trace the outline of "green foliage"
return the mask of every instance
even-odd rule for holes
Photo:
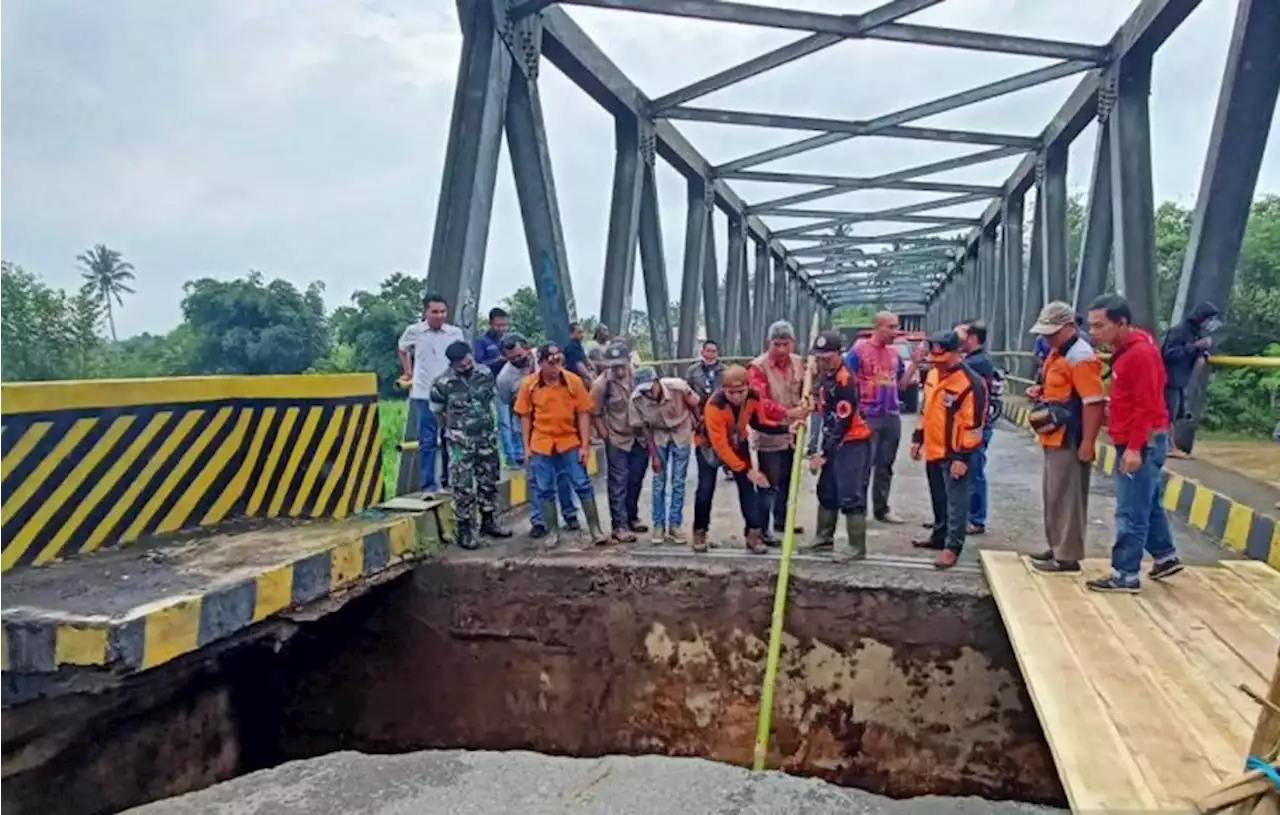
[[[194,334],[192,364],[198,371],[211,374],[282,374],[297,373],[312,368],[328,351],[328,333],[321,283],[311,283],[303,293],[290,282],[280,279],[265,283],[261,272],[250,272],[245,278],[229,281],[202,278],[184,283],[183,315]]]
[[[4,352],[0,359],[0,371],[6,381],[40,381],[87,378],[92,375],[101,358],[103,343],[98,331],[104,313],[95,292],[87,286],[72,294],[50,287],[20,266],[5,262],[0,273],[0,311],[3,315],[1,344]]]
[[[422,298],[426,288],[426,280],[397,272],[386,278],[375,292],[357,291],[352,295],[351,304],[337,308],[329,320],[333,342],[322,370],[348,370],[371,371],[377,375],[380,395],[387,397],[403,394],[396,390],[395,383],[401,373],[398,358],[398,341],[406,326],[420,319],[422,311]],[[344,368],[348,361],[352,367]]]
[[[104,244],[97,244],[91,249],[78,255],[76,259],[82,271],[82,276],[97,298],[100,304],[104,308],[112,340],[117,340],[112,301],[123,307],[123,293],[134,293],[134,289],[127,285],[135,279],[133,264],[123,261],[120,252],[110,249]]]

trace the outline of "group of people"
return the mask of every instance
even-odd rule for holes
[[[688,544],[699,553],[716,544],[708,538],[712,504],[721,472],[736,488],[746,550],[756,554],[778,545],[786,524],[789,483],[800,426],[813,428],[804,454],[810,471],[817,474],[818,528],[804,547],[844,561],[867,557],[867,520],[901,525],[889,504],[895,457],[902,433],[900,392],[918,382],[922,384],[921,414],[910,441],[910,457],[925,464],[933,514],[931,533],[913,544],[936,551],[936,568],[954,567],[969,535],[987,531],[986,455],[1003,392],[1003,375],[985,349],[986,327],[974,319],[933,334],[908,356],[894,346],[901,333],[896,314],[878,314],[871,332],[846,349],[839,332],[821,331],[806,360],[796,353],[794,327],[782,320],[769,327],[765,351],[744,366],[725,366],[711,338],[683,377],[661,377],[641,366],[631,345],[600,331],[588,352],[577,324],[566,348],[549,342],[534,351],[523,337],[507,331],[505,313],[490,312],[490,329],[470,345],[448,321],[444,299],[428,295],[422,321],[408,328],[400,340],[402,366],[418,411],[423,492],[434,493],[436,438],[444,446],[461,546],[475,547],[479,535],[509,537],[495,520],[500,438],[507,460],[530,471],[532,534],[555,546],[561,529],[580,530],[579,506],[591,543],[630,543],[650,531],[653,543]],[[1090,475],[1106,407],[1102,363],[1088,337],[1112,350],[1109,404],[1110,434],[1120,453],[1113,574],[1087,584],[1097,591],[1137,591],[1143,551],[1154,557],[1150,577],[1165,578],[1182,569],[1159,496],[1160,472],[1171,446],[1165,356],[1149,334],[1131,325],[1132,313],[1123,298],[1110,294],[1091,304],[1086,321],[1064,302],[1048,303],[1033,326],[1039,363],[1030,421],[1044,450],[1043,487],[1047,550],[1032,556],[1036,570],[1051,575],[1079,574],[1086,536]],[[606,534],[586,466],[594,439],[604,442],[610,531]],[[684,534],[685,485],[690,458],[696,462],[697,479],[691,536]],[[639,517],[639,496],[646,475],[653,474],[650,526]]]

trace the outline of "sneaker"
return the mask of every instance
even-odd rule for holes
[[[904,523],[904,520],[900,517],[891,512],[887,511],[883,513],[875,516],[876,520],[882,523],[893,525],[900,525]],[[925,526],[932,526],[930,523]]]
[[[578,518],[575,517],[570,519],[566,519],[564,525],[564,529],[568,531],[580,531],[582,528],[581,524]]]
[[[774,525],[773,530],[777,535],[785,535],[785,526]],[[804,533],[804,527],[801,525],[796,525],[793,530],[796,535],[800,535]]]
[[[629,524],[631,532],[640,533],[644,533],[649,531],[649,527],[641,522],[637,521],[634,521]]]
[[[1047,562],[1054,561],[1055,557],[1052,550],[1046,550],[1039,553],[1033,554],[1029,556],[1032,561],[1041,562]]]
[[[1140,592],[1140,584],[1138,580],[1126,581],[1113,575],[1111,576],[1085,582],[1086,588],[1092,591],[1107,593],[1119,593],[1136,594]]]
[[[651,542],[652,545],[659,546],[665,543],[667,539],[665,529],[660,527],[656,527],[652,529]]]
[[[635,543],[638,537],[628,529],[621,527],[613,530],[612,539],[618,543]]]
[[[769,548],[776,548],[781,547],[782,543],[780,539],[775,536],[767,528],[762,531],[762,541],[765,546]]]
[[[975,524],[969,524],[966,531],[968,535],[984,535],[986,531],[985,525]]]
[[[1077,575],[1081,573],[1081,568],[1078,561],[1060,561],[1052,558],[1048,560],[1043,560],[1035,559],[1032,563],[1033,568],[1038,572],[1046,574],[1062,574]]]
[[[1184,564],[1176,557],[1153,565],[1147,576],[1157,580],[1166,578],[1178,573],[1184,569]]]
[[[667,536],[667,540],[671,543],[677,545],[684,545],[688,543],[688,539],[680,528],[675,528],[668,531]]]
[[[936,541],[932,538],[912,540],[911,545],[916,548],[929,550],[940,551],[944,549],[944,543]]]
[[[940,570],[946,570],[955,566],[958,561],[958,554],[950,550],[943,550],[937,556],[934,562],[935,569]]]
[[[532,525],[530,532],[530,537],[534,539],[540,539],[546,537],[548,533],[546,526]]]

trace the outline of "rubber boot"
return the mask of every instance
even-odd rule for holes
[[[587,524],[589,541],[593,544],[602,546],[608,542],[608,537],[603,531],[596,502],[594,498],[582,500],[582,508]]]
[[[820,551],[832,549],[839,518],[838,510],[825,508],[820,506],[818,510],[817,523],[817,528],[815,536],[807,545],[803,547],[806,551]]]
[[[861,514],[847,514],[845,518],[848,541],[836,543],[834,547],[834,559],[844,562],[866,559],[867,549],[866,537],[867,523],[866,516]]]
[[[548,549],[555,548],[559,543],[559,522],[557,501],[553,500],[542,502],[542,516],[547,529],[543,541],[543,547]]]
[[[481,517],[480,534],[495,539],[504,539],[511,538],[513,534],[511,531],[500,526],[497,522],[492,512],[482,512]]]
[[[474,534],[471,521],[459,520],[456,524],[456,529],[455,542],[460,548],[468,550],[474,550],[479,548],[479,544]]]

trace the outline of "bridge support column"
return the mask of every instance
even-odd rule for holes
[[[627,333],[626,321],[630,315],[639,229],[639,224],[645,160],[642,154],[642,144],[647,140],[648,150],[653,150],[651,126],[628,114],[618,114],[615,119],[615,159],[610,217],[606,247],[600,319],[618,334]]]
[[[1240,0],[1188,244],[1171,321],[1180,321],[1197,303],[1209,301],[1225,312],[1229,308],[1242,242],[1266,144],[1280,91],[1280,5],[1271,0]],[[1208,371],[1201,367],[1194,376],[1186,397],[1193,419],[1178,426],[1175,435],[1180,448],[1191,452],[1196,426],[1205,406]]]
[[[784,259],[775,255],[772,259],[773,265],[773,297],[770,307],[770,323],[787,318],[786,304],[787,284],[787,269]]]
[[[1037,196],[1037,206],[1041,216],[1040,244],[1036,250],[1044,254],[1041,261],[1045,282],[1045,301],[1066,301],[1069,297],[1069,286],[1067,232],[1067,176],[1069,143],[1049,145],[1041,156],[1043,166]]]
[[[1003,234],[1002,248],[1003,290],[1000,294],[1001,301],[1000,314],[996,319],[1001,322],[1004,341],[1000,350],[1018,350],[1024,348],[1028,340],[1021,318],[1024,282],[1023,243],[1023,227],[1025,207],[1025,198],[1021,192],[1006,198],[1003,203],[1001,222]],[[1006,358],[1004,363],[1010,371],[1019,371],[1024,366],[1014,358]]]
[[[453,320],[469,337],[473,332],[482,281],[504,119],[507,109],[513,59],[497,32],[491,3],[469,3],[459,7],[463,42],[428,267],[427,286],[448,300]],[[411,428],[406,440],[416,440],[416,430]]]
[[[713,204],[707,210],[704,242],[705,256],[702,271],[702,282],[704,319],[705,331],[702,339],[712,339],[722,346],[725,341],[721,294],[715,242],[714,220],[715,208]],[[696,355],[701,349],[694,349]]]
[[[678,331],[676,345],[676,356],[683,359],[692,357],[697,333],[703,272],[707,253],[705,245],[710,209],[710,186],[705,179],[695,177],[687,180],[687,216]]]
[[[987,325],[987,348],[995,350],[1004,349],[1006,343],[1002,318],[1003,311],[1004,265],[1002,254],[1002,245],[1001,222],[997,221],[991,226],[989,242],[989,267],[991,273],[988,282],[986,305],[982,315]],[[997,364],[1004,364],[999,359]]]
[[[655,156],[650,150],[645,155],[642,183],[639,223],[639,246],[653,355],[657,359],[670,359],[674,357],[674,348],[670,318],[670,300],[655,177]]]
[[[1108,270],[1111,262],[1113,239],[1113,224],[1111,180],[1111,135],[1106,120],[1109,115],[1109,103],[1099,103],[1099,121],[1089,196],[1083,229],[1080,252],[1074,283],[1073,304],[1078,313],[1088,308],[1089,304],[1106,291]]]
[[[1150,53],[1142,52],[1125,55],[1108,76],[1116,85],[1115,105],[1108,119],[1111,142],[1111,171],[1114,229],[1116,287],[1131,304],[1134,325],[1154,331],[1156,302],[1155,277],[1154,217],[1148,97],[1150,93],[1152,60]]]
[[[768,323],[770,318],[769,303],[771,299],[771,253],[766,242],[755,242],[753,321],[751,344],[746,354],[753,356],[759,353],[763,346]]]
[[[1020,350],[1031,351],[1034,346],[1034,337],[1029,333],[1046,301],[1044,297],[1045,287],[1043,272],[1043,252],[1031,251],[1022,293],[1021,314],[1019,333],[1021,337]],[[1039,246],[1043,229],[1041,216],[1043,209],[1037,201],[1032,221],[1031,247]]]
[[[747,319],[748,306],[744,306],[744,296],[746,292],[746,234],[745,224],[741,216],[730,215],[728,220],[727,241],[727,261],[725,287],[725,333],[720,342],[727,355],[739,355],[743,346],[743,320]]]

